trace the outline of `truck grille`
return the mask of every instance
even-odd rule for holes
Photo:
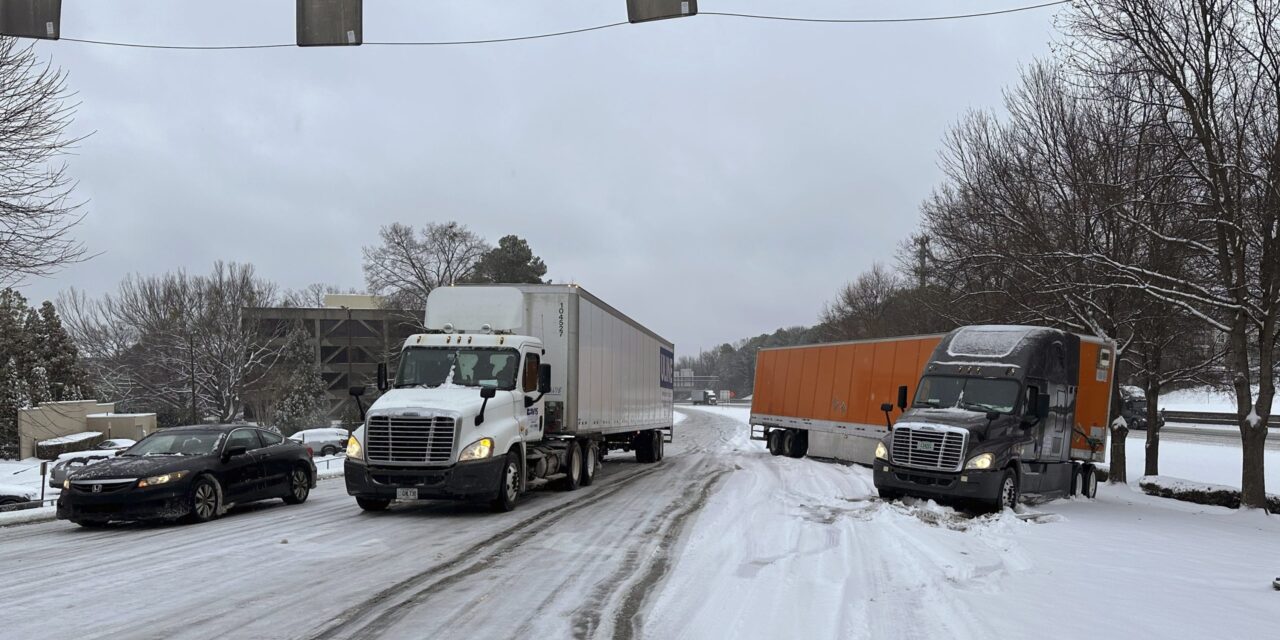
[[[893,429],[892,448],[892,461],[896,464],[909,467],[945,471],[960,471],[968,435],[967,430],[935,427],[929,428],[916,428],[898,425]]]
[[[378,462],[448,464],[453,454],[455,435],[455,420],[451,417],[393,417],[382,416],[369,418],[367,434],[367,460]]]

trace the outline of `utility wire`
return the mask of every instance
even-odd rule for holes
[[[855,18],[849,19],[819,18],[704,11],[697,14],[715,16],[765,20],[817,23],[864,24],[907,23],[958,20],[994,16],[1027,11],[1067,4],[1073,0],[1059,0],[1051,2],[977,13],[905,18]],[[607,29],[627,25],[627,21],[612,23],[562,31],[502,38],[467,40],[435,41],[377,41],[363,42],[363,46],[451,46],[504,43],[557,37]],[[62,41],[105,46],[151,49],[176,50],[234,50],[292,48],[297,47],[294,43],[233,45],[169,45],[110,41],[62,37]]]

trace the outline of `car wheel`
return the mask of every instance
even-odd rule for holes
[[[507,512],[513,510],[519,497],[520,481],[520,462],[515,451],[507,453],[507,460],[502,472],[497,494],[490,504],[496,511]]]
[[[357,503],[362,510],[371,512],[384,511],[389,507],[391,500],[387,499],[357,497]]]
[[[309,496],[311,482],[310,475],[305,467],[300,465],[295,467],[290,474],[289,479],[289,492],[283,499],[288,504],[300,504],[306,501]]]
[[[590,486],[594,481],[595,476],[598,471],[599,457],[599,450],[596,444],[592,441],[583,441],[582,445],[583,457],[582,455],[583,467],[583,472],[581,476],[581,486]]]
[[[193,483],[188,500],[189,512],[186,518],[189,522],[206,522],[217,517],[222,510],[222,491],[218,482],[210,476],[200,476]]]
[[[322,451],[322,456],[331,456],[336,455],[337,451],[338,451],[336,447],[330,446],[326,446]]]
[[[575,443],[571,443],[566,452],[566,465],[565,470],[566,476],[561,482],[561,488],[566,491],[572,491],[577,489],[581,484],[581,480],[583,472],[582,448]]]

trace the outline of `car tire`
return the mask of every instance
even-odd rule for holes
[[[583,472],[581,475],[581,486],[587,486],[592,485],[599,468],[599,449],[594,441],[586,440],[581,443],[582,451]]]
[[[1004,470],[997,494],[989,506],[993,513],[1000,513],[1006,508],[1012,509],[1017,505],[1020,494],[1020,488],[1017,474],[1012,468]]]
[[[569,491],[573,491],[581,486],[581,480],[583,472],[583,460],[582,449],[576,442],[571,442],[565,453],[566,458],[565,463],[565,478],[561,479],[560,486],[562,490]]]
[[[332,456],[337,454],[338,450],[335,446],[330,445],[323,448],[321,455],[324,456]]]
[[[356,500],[358,505],[362,510],[370,512],[376,512],[385,511],[391,503],[391,499],[357,497]]]
[[[212,476],[203,475],[198,477],[193,481],[188,498],[189,512],[185,518],[187,522],[194,523],[206,522],[215,519],[221,513],[223,506],[223,495],[221,486]]]
[[[514,509],[518,500],[520,487],[520,474],[521,464],[516,452],[512,451],[507,454],[506,463],[501,474],[497,493],[491,504],[494,510],[500,512],[508,512]]]
[[[304,503],[309,496],[311,485],[311,480],[310,475],[305,466],[296,465],[290,473],[287,487],[288,493],[282,498],[286,504],[294,505]]]
[[[1081,489],[1080,494],[1084,497],[1090,499],[1096,498],[1097,490],[1097,475],[1095,467],[1090,464],[1082,465],[1080,472],[1081,479],[1080,484]]]

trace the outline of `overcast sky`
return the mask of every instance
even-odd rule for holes
[[[1021,66],[1049,51],[1053,9],[951,22],[886,25],[821,25],[701,16],[528,42],[462,47],[299,49],[199,52],[124,49],[65,42],[38,45],[66,70],[81,102],[73,131],[92,134],[69,162],[88,215],[76,233],[98,257],[23,288],[36,301],[73,286],[96,295],[112,289],[128,272],[206,271],[215,259],[250,262],[284,288],[320,282],[363,288],[360,246],[375,243],[380,224],[459,220],[491,241],[512,233],[527,239],[557,282],[575,281],[674,342],[682,354],[796,324],[811,324],[835,290],[877,260],[890,261],[898,243],[917,226],[919,203],[938,182],[937,151],[944,130],[967,109],[995,107]],[[285,43],[294,41],[293,0],[101,0],[63,2],[63,37],[175,44]],[[625,0],[372,0],[365,2],[365,41],[487,38],[561,30],[625,20]],[[892,17],[972,12],[1032,3],[1019,0],[877,2],[866,0],[701,0],[700,10],[757,12],[822,17]]]

